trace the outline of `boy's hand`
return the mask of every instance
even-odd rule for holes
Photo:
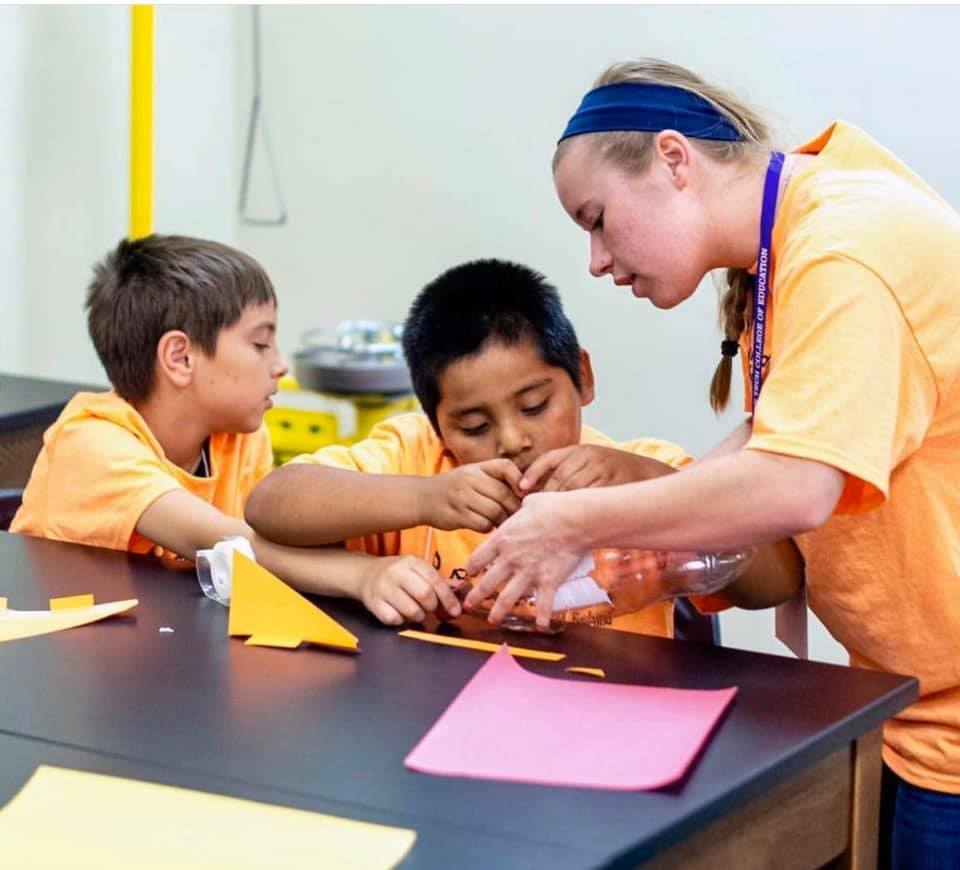
[[[451,617],[457,617],[461,612],[461,607],[451,587],[431,565],[416,557],[404,555],[400,556],[374,558],[362,576],[360,589],[362,602],[382,623],[389,625],[399,625],[405,622],[420,622],[424,620],[427,612],[433,612],[441,605]]]
[[[519,486],[522,493],[563,491],[593,487],[610,486],[646,480],[675,472],[675,468],[657,460],[615,448],[596,445],[575,445],[549,451],[538,458],[525,472]]]
[[[430,478],[424,478],[423,508],[424,524],[446,530],[468,529],[484,533],[492,531],[519,509],[521,501],[518,488],[521,472],[510,459],[492,459],[484,462],[469,464]]]

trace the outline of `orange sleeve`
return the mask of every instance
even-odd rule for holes
[[[823,462],[847,473],[847,483],[836,512],[853,513],[875,508],[888,497],[890,471],[920,445],[937,404],[937,389],[933,375],[891,291],[872,271],[850,258],[829,254],[790,268],[774,296],[773,340],[769,373],[762,387],[751,438],[745,447]]]
[[[700,596],[690,596],[688,599],[701,614],[708,615],[722,612],[733,607],[731,603],[721,597],[713,595],[704,595]]]
[[[398,421],[388,420],[376,424],[366,438],[352,445],[333,445],[321,448],[313,453],[296,457],[292,462],[315,463],[354,471],[377,474],[425,474],[427,469],[416,467],[417,444],[420,434],[417,426],[405,425],[406,419],[400,417]]]
[[[264,422],[254,436],[255,442],[253,449],[255,455],[253,481],[254,486],[274,468],[274,458],[269,431]],[[249,492],[244,495],[249,495]]]
[[[86,418],[65,424],[51,443],[47,445],[48,469],[45,505],[36,505],[35,534],[56,539],[123,550],[127,549],[137,523],[146,508],[161,495],[182,488],[181,484],[167,472],[158,456],[132,432],[110,421],[93,418]]]
[[[639,455],[654,459],[679,469],[693,462],[695,458],[686,452],[683,448],[676,444],[668,441],[652,438],[640,438],[618,444],[619,449]]]

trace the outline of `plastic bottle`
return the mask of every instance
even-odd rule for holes
[[[708,594],[724,587],[743,571],[753,558],[754,548],[722,552],[684,552],[610,548],[594,550],[584,558],[567,580],[557,588],[549,631],[558,632],[568,623],[609,625],[614,617],[637,611],[657,601],[671,597],[679,590],[686,594]],[[536,622],[536,591],[520,599],[502,622],[502,628],[520,631],[537,631]],[[493,598],[489,598],[472,612],[486,614],[493,605]],[[468,582],[456,588],[456,594],[462,599],[472,587]]]

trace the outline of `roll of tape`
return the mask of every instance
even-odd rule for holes
[[[230,604],[232,585],[232,569],[234,553],[239,551],[255,562],[255,556],[250,542],[242,536],[229,536],[220,541],[211,549],[197,550],[195,560],[198,580],[202,590],[207,597],[225,606]]]

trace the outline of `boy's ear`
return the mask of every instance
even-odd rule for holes
[[[586,349],[580,348],[580,394],[581,406],[585,406],[592,402],[595,396],[594,383],[594,377],[589,353]]]
[[[192,381],[194,370],[195,352],[190,339],[185,333],[179,330],[172,330],[163,334],[158,343],[156,359],[157,372],[175,386],[181,388],[189,386]]]

